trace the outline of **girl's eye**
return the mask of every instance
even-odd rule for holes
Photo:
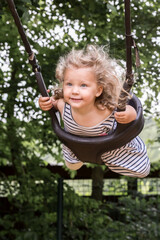
[[[81,84],[81,87],[87,87],[87,85],[85,84]]]
[[[73,85],[69,82],[65,84],[68,86],[72,86]]]

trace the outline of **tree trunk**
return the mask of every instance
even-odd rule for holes
[[[24,171],[23,168],[21,160],[20,162],[21,141],[17,135],[17,131],[18,129],[16,123],[17,119],[14,116],[15,106],[17,93],[18,83],[18,78],[16,77],[17,71],[17,67],[13,65],[13,69],[11,73],[11,78],[9,82],[10,86],[8,89],[8,96],[6,104],[7,124],[7,134],[8,144],[10,151],[10,158],[7,160],[10,160],[15,170],[17,176],[19,176],[23,175]]]
[[[101,166],[97,166],[93,168],[92,171],[92,198],[93,198],[97,200],[102,201],[103,193],[103,182],[104,172]]]
[[[137,183],[137,178],[129,178],[128,181],[128,195],[132,195],[134,198],[137,194],[137,186],[138,188]]]

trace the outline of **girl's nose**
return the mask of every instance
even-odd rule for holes
[[[78,86],[74,86],[72,90],[73,95],[74,94],[78,94],[79,93],[79,89]]]

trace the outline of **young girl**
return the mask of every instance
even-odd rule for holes
[[[98,47],[90,45],[85,49],[79,50],[73,50],[67,55],[60,58],[56,70],[56,77],[62,84],[62,89],[56,89],[53,97],[39,97],[39,104],[41,109],[47,111],[54,106],[60,113],[64,122],[64,127],[66,131],[76,135],[89,136],[106,135],[113,128],[115,120],[118,122],[123,124],[128,123],[136,119],[136,112],[134,108],[129,105],[126,106],[126,110],[122,112],[117,112],[115,111],[118,104],[118,100],[122,85],[117,73],[119,67],[115,60],[111,59],[102,47]],[[107,152],[102,155],[102,159],[104,162],[111,170],[120,174],[135,177],[146,177],[149,173],[150,165],[145,146],[142,140],[138,136],[120,148]],[[73,170],[79,169],[83,164],[73,153],[69,148],[64,145],[62,147],[65,160],[67,167]]]

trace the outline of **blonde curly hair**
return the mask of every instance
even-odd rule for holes
[[[56,70],[56,77],[62,84],[64,80],[64,73],[67,68],[91,68],[95,72],[98,85],[103,86],[103,91],[101,95],[97,97],[95,103],[98,108],[102,109],[107,108],[110,110],[114,110],[118,105],[118,100],[122,86],[122,69],[115,59],[111,59],[108,54],[108,51],[105,51],[105,47],[100,47],[93,45],[89,45],[81,50],[77,50],[73,49],[66,55],[60,58],[57,65]],[[56,99],[63,98],[63,92],[62,88],[54,89],[54,96]]]

